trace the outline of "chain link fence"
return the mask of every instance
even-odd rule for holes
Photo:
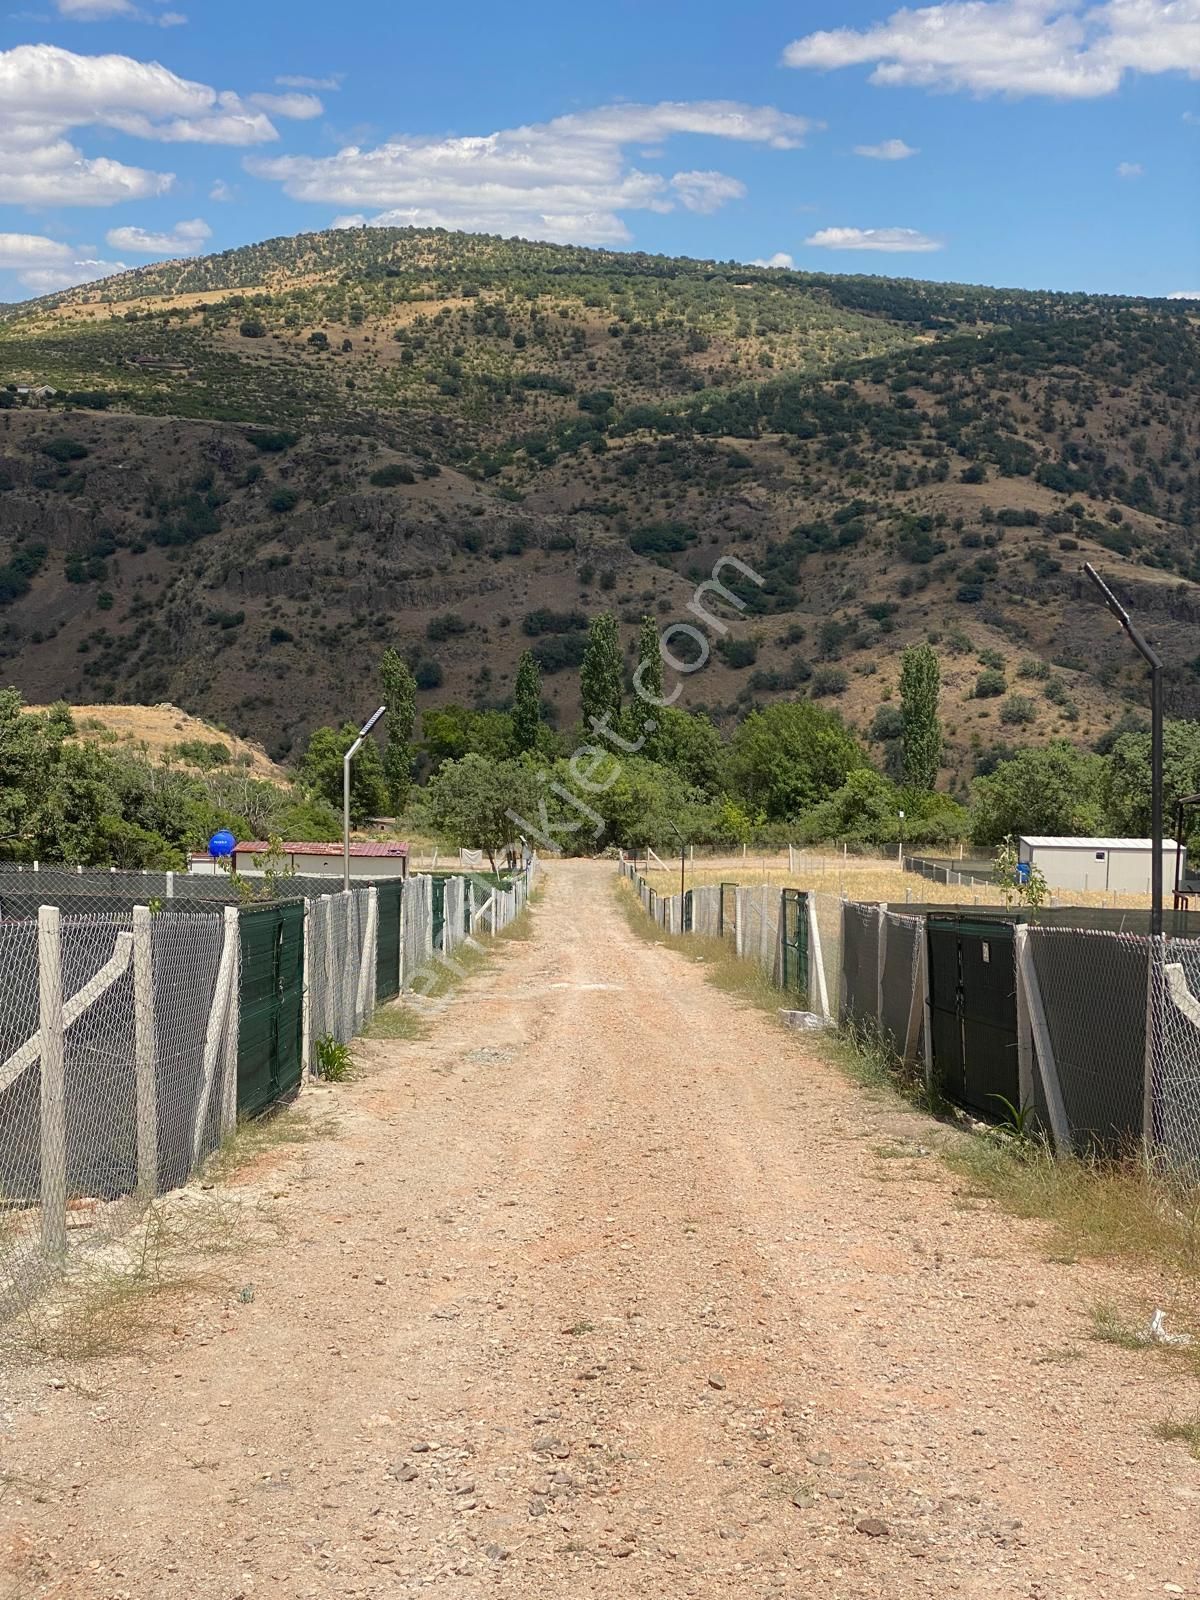
[[[64,919],[56,907],[44,907],[37,920],[0,924],[0,955],[7,977],[0,1009],[0,1314],[13,1310],[72,1249],[101,1245],[118,1234],[154,1195],[183,1183],[236,1122],[240,959],[237,916],[211,915],[155,919],[144,907],[125,915]]]
[[[1191,1178],[1200,1178],[1200,938],[1169,937],[1156,947],[1141,916],[1076,908],[1053,911],[1031,923],[1028,913],[1007,908],[890,908],[807,892],[807,1007],[877,1045],[910,1075],[923,1073],[927,1087],[991,1123],[1017,1119],[1043,1130],[1058,1152],[1093,1159],[1139,1158]],[[796,928],[785,936],[782,890],[725,884],[669,895],[660,893],[624,859],[619,865],[647,912],[664,931],[721,939],[781,987]]]
[[[841,902],[834,897],[764,885],[745,886],[732,883],[697,887],[671,895],[659,893],[637,870],[635,863],[621,859],[618,870],[632,885],[648,915],[667,933],[692,935],[726,942],[738,958],[754,964],[770,983],[828,1022],[832,1019],[841,967]],[[789,922],[784,913],[784,898],[791,893],[799,903]]]
[[[330,878],[282,878],[269,886],[287,899],[242,901],[230,879],[175,879],[168,898],[165,874],[77,872],[70,868],[0,869],[0,1182],[0,1317],[27,1303],[44,1282],[80,1253],[115,1240],[157,1195],[185,1184],[245,1115],[255,1114],[299,1087],[305,1071],[315,1071],[323,1038],[346,1043],[364,1029],[379,1002],[412,990],[435,957],[444,960],[474,932],[499,933],[524,909],[537,869],[536,859],[505,886],[459,876],[446,880],[441,951],[433,952],[433,882],[428,876],[331,893]],[[204,885],[195,898],[178,890]]]

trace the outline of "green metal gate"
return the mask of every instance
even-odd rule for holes
[[[239,917],[241,964],[237,1099],[239,1114],[255,1114],[300,1085],[303,993],[304,907],[300,901],[242,910]]]
[[[682,910],[681,919],[682,923],[681,932],[688,933],[693,931],[694,923],[694,910],[693,891],[687,889],[682,896]]]
[[[399,992],[401,936],[401,915],[403,886],[400,881],[377,884],[377,937],[376,1002],[380,1003],[393,997]]]
[[[1001,1098],[1016,1107],[1020,1103],[1013,928],[1012,923],[930,915],[927,922],[932,1069],[935,1081],[946,1096],[982,1116],[998,1121],[1006,1112]]]
[[[432,948],[439,952],[443,946],[443,936],[445,916],[445,878],[436,876],[431,879],[432,897]]]
[[[807,1008],[809,988],[809,936],[806,892],[785,888],[781,893],[781,944],[782,988],[803,996]]]

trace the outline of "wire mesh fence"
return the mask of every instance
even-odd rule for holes
[[[738,958],[754,964],[767,980],[796,1003],[829,1020],[841,965],[840,900],[765,884],[746,886],[730,883],[695,887],[672,895],[659,893],[638,870],[634,863],[621,858],[618,869],[633,887],[646,911],[665,932],[723,940]]]
[[[36,920],[0,926],[0,954],[8,977],[0,1007],[0,1312],[11,1310],[69,1250],[111,1240],[153,1196],[183,1182],[232,1127],[236,1116],[240,952],[236,916],[184,916],[157,922],[146,909],[124,916],[65,919],[50,906]]]
[[[330,879],[307,880],[308,896],[230,904],[228,879],[200,900],[152,895],[167,875],[39,870],[32,896],[12,896],[11,883],[35,875],[0,867],[0,894],[9,904],[0,926],[0,1317],[24,1303],[76,1253],[116,1238],[156,1196],[185,1184],[246,1114],[255,1114],[299,1087],[306,1067],[315,1071],[322,1039],[346,1043],[365,1028],[378,1002],[409,989],[433,956],[432,881],[427,877],[330,893]],[[499,888],[459,876],[446,881],[442,943],[449,952],[475,931],[499,932],[524,908],[537,868],[535,862]],[[66,904],[103,908],[69,916],[47,894],[57,890]],[[273,886],[291,894],[298,886],[294,877]]]
[[[981,1119],[1043,1130],[1057,1152],[1095,1159],[1138,1158],[1200,1180],[1200,938],[1168,938],[1157,945],[1146,932],[1125,929],[1114,914],[1075,910],[1032,922],[1024,909],[891,908],[807,893],[807,961],[795,906],[786,905],[787,890],[726,884],[665,896],[623,859],[619,868],[663,931],[721,938],[790,993],[789,972],[807,967],[807,1007],[872,1040],[908,1073],[923,1073],[928,1087]]]

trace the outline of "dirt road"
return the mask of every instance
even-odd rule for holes
[[[635,937],[615,904],[610,867],[560,865],[551,870],[534,931],[458,994],[424,1043],[366,1044],[360,1080],[310,1097],[339,1123],[339,1136],[273,1152],[253,1181],[279,1213],[282,1239],[224,1264],[225,1294],[200,1291],[179,1303],[147,1349],[63,1373],[8,1373],[0,1382],[0,1595],[98,1600],[233,1600],[237,1597],[678,1597],[1139,1596],[1200,1593],[1200,1462],[1151,1436],[1155,1420],[1195,1411],[1195,1379],[1178,1363],[1089,1341],[1087,1307],[1129,1294],[1128,1283],[1091,1265],[1047,1264],[1038,1231],[971,1200],[919,1142],[929,1126],[846,1084],[805,1045],[713,989],[686,958]]]

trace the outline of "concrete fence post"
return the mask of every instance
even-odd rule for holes
[[[313,916],[311,901],[306,897],[304,904],[302,968],[302,1021],[301,1044],[301,1083],[310,1075],[311,1065],[312,1000],[311,991],[312,970]]]
[[[222,1083],[219,1110],[219,1131],[223,1141],[236,1131],[238,1089],[237,1074],[239,1057],[241,952],[239,909],[235,906],[225,906],[223,913],[225,944],[230,949],[230,976],[221,1057]]]
[[[57,907],[41,906],[38,915],[40,1098],[40,1167],[41,1237],[44,1254],[53,1259],[61,1259],[66,1253],[66,1196],[65,1050],[62,981],[61,914]]]
[[[158,1191],[158,1122],[156,1072],[156,1054],[151,912],[147,906],[134,906],[133,911],[133,950],[135,1025],[135,1067],[138,1193],[143,1202],[151,1201]]]

